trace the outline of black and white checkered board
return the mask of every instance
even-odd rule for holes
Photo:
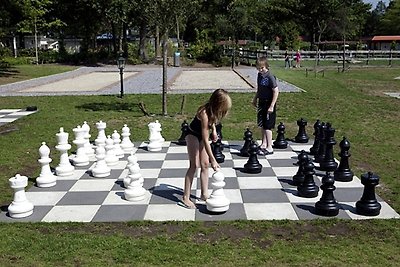
[[[27,111],[24,109],[0,109],[0,126],[14,121],[24,116],[26,116],[36,112],[36,110],[34,111]]]
[[[26,191],[27,199],[34,204],[34,211],[31,216],[20,219],[13,219],[7,216],[6,212],[1,212],[0,221],[40,221],[51,222],[55,221],[100,222],[143,220],[165,221],[170,220],[234,220],[238,219],[251,220],[260,220],[281,219],[298,220],[318,218],[325,218],[314,214],[314,203],[319,200],[322,194],[321,189],[317,198],[304,198],[297,196],[297,189],[291,184],[292,176],[297,172],[297,168],[294,164],[297,160],[297,154],[303,149],[307,151],[312,144],[297,144],[291,143],[287,149],[275,151],[274,155],[258,156],[259,161],[263,166],[262,172],[258,174],[247,174],[240,171],[248,159],[237,155],[244,142],[236,141],[234,142],[224,142],[225,146],[224,152],[225,160],[221,165],[225,178],[226,185],[224,189],[225,194],[231,203],[228,211],[222,214],[211,214],[207,211],[205,203],[201,201],[196,201],[197,209],[188,209],[182,206],[180,201],[183,193],[184,177],[188,164],[186,146],[181,146],[171,142],[165,142],[161,152],[150,152],[146,150],[147,143],[135,144],[138,149],[136,153],[144,181],[144,186],[148,191],[145,200],[138,202],[130,202],[124,199],[124,191],[122,179],[127,175],[128,171],[126,167],[128,155],[121,159],[117,167],[113,168],[110,176],[102,179],[92,177],[88,168],[76,168],[74,175],[70,177],[59,177],[56,186],[49,188],[32,187]],[[334,194],[341,207],[338,218],[351,219],[371,218],[355,214],[355,202],[362,198],[363,186],[358,178],[354,177],[353,181],[348,183],[340,182],[335,183],[336,189]],[[372,218],[400,218],[394,210],[378,196],[378,200],[382,205],[381,214]],[[199,179],[194,179],[192,195],[199,197],[200,193],[200,186]],[[321,185],[322,173],[317,172],[315,178],[317,185]],[[212,172],[210,168],[210,177]]]

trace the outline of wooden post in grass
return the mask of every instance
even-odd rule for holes
[[[183,113],[184,108],[185,108],[186,101],[186,97],[187,96],[183,95],[181,105],[180,111],[180,115],[184,114]]]

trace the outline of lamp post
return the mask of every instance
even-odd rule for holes
[[[124,57],[122,57],[122,54],[117,60],[118,69],[120,70],[120,84],[121,82],[120,97],[122,98],[124,93],[123,86],[123,71],[125,67],[125,61],[126,61]]]

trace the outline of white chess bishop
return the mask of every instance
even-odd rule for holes
[[[47,146],[45,142],[42,142],[42,144],[39,150],[40,159],[38,161],[41,165],[41,171],[39,177],[36,178],[36,183],[38,187],[51,187],[56,185],[57,178],[52,172],[49,165],[52,160],[49,156],[50,154],[50,150],[48,146]]]
[[[221,171],[216,171],[212,176],[211,183],[213,191],[212,192],[210,196],[206,201],[206,206],[208,211],[214,212],[218,213],[225,212],[229,209],[230,204],[230,200],[225,196],[223,188],[225,186],[224,175]]]
[[[34,207],[32,203],[26,198],[25,189],[28,183],[28,178],[25,176],[21,176],[20,174],[16,174],[16,176],[9,179],[9,183],[11,188],[15,191],[14,194],[14,198],[12,202],[8,208],[8,213],[10,217],[15,218],[22,218],[30,216],[33,212]]]

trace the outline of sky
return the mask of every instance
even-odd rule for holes
[[[372,5],[372,9],[375,9],[376,5],[380,0],[362,0],[366,3],[371,3]],[[387,7],[388,5],[390,1],[391,0],[383,0],[383,1],[386,5]]]

